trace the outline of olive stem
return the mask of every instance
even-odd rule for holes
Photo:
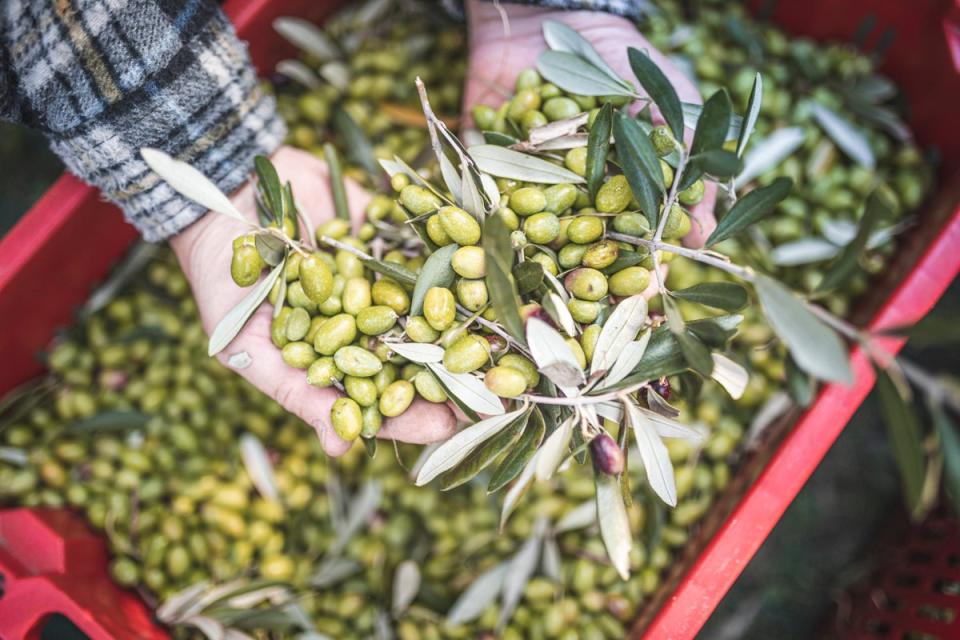
[[[504,338],[507,342],[515,347],[519,351],[523,352],[527,357],[531,357],[529,352],[518,342],[498,325],[483,318],[479,315],[473,314],[477,323]],[[457,309],[462,313],[469,316],[470,311],[461,305],[457,305]]]
[[[260,230],[280,240],[299,253],[304,257],[308,257],[309,254],[303,249],[301,243],[300,243],[284,234],[281,230],[273,228],[260,228]]]
[[[542,396],[530,394],[524,394],[519,398],[535,403],[540,404],[574,406],[579,406],[597,404],[603,402],[618,400],[621,395],[628,395],[640,389],[649,383],[645,381],[631,386],[624,389],[594,396],[577,396],[565,398],[561,397],[556,397]]]
[[[679,185],[688,159],[688,155],[685,149],[681,148],[680,152],[680,156],[668,196],[663,208],[658,225],[653,238],[653,243],[660,243],[664,229],[673,205],[676,201],[678,195]],[[660,267],[660,261],[655,249],[651,253],[655,275],[657,279],[659,291],[664,296],[668,294]]]
[[[714,256],[701,249],[691,249],[659,241],[649,240],[611,231],[607,236],[615,240],[621,241],[640,246],[644,246],[650,249],[655,261],[656,257],[655,250],[660,250],[682,256],[714,267],[732,274],[746,281],[751,282],[755,279],[755,272],[750,268],[734,264],[728,260]]]
[[[318,237],[318,239],[322,242],[334,248],[343,250],[354,255],[363,260],[375,260],[372,256],[350,245],[325,235]]]

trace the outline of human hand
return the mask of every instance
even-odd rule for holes
[[[629,20],[608,13],[589,11],[558,11],[547,8],[513,4],[498,5],[484,0],[467,0],[470,57],[464,96],[464,115],[468,118],[474,105],[484,103],[496,107],[512,92],[516,78],[522,69],[534,67],[538,55],[547,48],[542,33],[542,22],[548,19],[560,21],[575,29],[589,41],[617,74],[633,83],[642,94],[629,65],[627,54],[628,47],[645,50],[673,84],[682,102],[702,103],[702,98],[693,83],[672,63],[643,37]],[[701,202],[690,210],[693,223],[691,233],[683,240],[686,245],[700,247],[716,225],[713,215],[713,209],[716,197],[716,185],[705,181],[705,195]],[[652,106],[654,118],[662,122],[659,112]],[[509,26],[509,36],[505,30],[504,15]]]
[[[329,410],[338,393],[334,388],[318,388],[307,384],[305,372],[291,367],[283,362],[280,351],[271,340],[272,305],[261,305],[239,334],[218,357],[225,365],[231,354],[246,352],[252,359],[250,366],[237,372],[255,386],[315,428],[325,451],[331,455],[341,455],[352,445],[337,436],[330,424]],[[230,271],[233,239],[249,230],[241,223],[222,215],[208,214],[172,239],[171,243],[196,298],[204,328],[209,334],[224,315],[249,292],[232,282]],[[329,187],[329,175],[325,164],[310,153],[282,146],[271,158],[282,181],[290,180],[299,206],[314,227],[333,216],[334,207]],[[455,420],[448,407],[418,398],[403,415],[386,419],[379,433],[380,438],[423,444],[447,439],[455,430]],[[348,180],[346,185],[354,226],[358,227],[370,196],[358,185]],[[249,182],[230,198],[250,221],[256,221],[254,184]]]

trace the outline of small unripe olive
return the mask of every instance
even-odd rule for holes
[[[555,85],[551,83],[543,83],[540,87],[540,92],[541,98],[545,100],[554,97],[561,96],[563,93],[561,89]]]
[[[560,228],[560,221],[554,213],[546,212],[542,212],[530,216],[524,220],[523,230],[528,240],[537,244],[547,244],[554,240],[559,234]]]
[[[497,215],[499,215],[509,230],[514,231],[518,229],[520,225],[519,218],[515,212],[508,207],[501,206],[498,211]]]
[[[502,356],[497,363],[498,367],[509,367],[518,370],[524,375],[526,382],[528,388],[536,387],[539,383],[540,379],[540,375],[535,364],[525,357],[518,354],[509,353]]]
[[[564,280],[565,288],[576,297],[583,300],[596,301],[604,297],[607,293],[608,286],[606,277],[599,271],[591,268],[583,267],[574,270],[568,274]]]
[[[286,293],[286,300],[291,306],[306,309],[309,313],[314,313],[318,306],[308,297],[303,289],[301,282],[299,280],[293,282],[288,285]]]
[[[668,218],[664,226],[662,237],[668,239],[679,238],[689,232],[691,224],[688,216],[678,205],[674,204],[671,208]],[[791,220],[786,218],[784,220]]]
[[[271,320],[271,339],[275,346],[281,348],[287,344],[288,340],[286,330],[286,325],[292,311],[291,307],[283,307],[278,315]]]
[[[352,344],[357,334],[357,328],[355,318],[351,315],[343,313],[331,317],[322,324],[315,335],[313,345],[316,352],[322,355],[333,356],[340,348]]]
[[[334,360],[338,369],[348,375],[359,377],[369,377],[374,375],[382,369],[383,365],[380,359],[372,353],[361,347],[349,345],[339,348],[334,355]]]
[[[589,215],[581,215],[576,217],[572,220],[567,228],[567,235],[570,241],[577,244],[588,244],[594,242],[603,235],[604,229],[604,223],[601,217]]]
[[[451,373],[467,373],[480,368],[490,359],[490,347],[488,341],[483,337],[472,334],[468,334],[461,337],[444,351],[443,364]]]
[[[650,279],[650,272],[646,269],[640,266],[632,266],[623,269],[612,275],[609,279],[609,290],[613,295],[622,296],[628,296],[637,295],[643,293],[649,285]]]
[[[410,185],[410,177],[403,173],[397,173],[391,177],[390,181],[391,187],[394,191],[398,193],[402,191],[402,189],[409,185]]]
[[[531,130],[545,125],[549,122],[545,115],[540,110],[529,110],[524,113],[519,122],[522,130],[528,134]]]
[[[249,287],[256,283],[265,264],[254,246],[244,245],[234,249],[230,269],[231,275],[235,283],[241,287]]]
[[[391,383],[397,379],[397,366],[390,362],[385,362],[382,370],[373,376],[373,380],[378,390],[379,394]]]
[[[365,217],[367,220],[376,221],[382,220],[388,216],[393,206],[393,201],[385,195],[381,194],[375,194],[367,206],[365,212]]]
[[[565,97],[555,97],[547,100],[543,105],[541,109],[548,120],[553,121],[562,120],[576,116],[581,110],[580,106],[572,99]]]
[[[439,338],[439,332],[433,328],[425,318],[421,316],[412,316],[407,319],[405,330],[406,334],[412,342],[423,343],[433,342]]]
[[[594,301],[582,300],[576,298],[572,298],[567,302],[567,307],[574,320],[580,323],[591,323],[595,321],[599,315],[600,307],[599,303]]]
[[[282,358],[286,364],[298,369],[306,369],[319,357],[311,345],[305,342],[290,342],[284,346],[281,352]]]
[[[296,341],[303,340],[310,328],[311,320],[309,313],[305,310],[301,308],[295,308],[290,313],[287,319],[286,326],[286,336],[288,341]]]
[[[496,113],[494,109],[488,105],[480,104],[473,107],[472,114],[475,127],[482,131],[486,130],[488,131],[492,129]]]
[[[661,125],[656,127],[650,132],[649,137],[656,153],[662,157],[670,154],[676,147],[676,141],[670,129],[666,125]]]
[[[584,254],[590,245],[576,244],[571,243],[562,247],[558,253],[559,266],[565,270],[573,268],[580,265]]]
[[[398,317],[397,312],[385,305],[375,305],[360,310],[356,317],[356,326],[363,333],[367,335],[379,335],[388,331],[395,325]]]
[[[457,298],[462,305],[471,311],[477,311],[487,303],[488,299],[488,292],[484,280],[480,279],[470,279],[460,278],[456,284],[456,290]]]
[[[660,161],[660,165],[663,176],[663,182],[665,187],[668,188],[672,185],[674,177],[674,172],[673,168],[668,163],[661,159]]]
[[[375,404],[361,409],[362,423],[361,436],[365,438],[372,438],[376,436],[382,425],[383,418],[378,406]]]
[[[530,259],[530,261],[540,263],[546,272],[547,270],[552,276],[557,276],[559,272],[558,266],[551,256],[543,252],[536,252]]]
[[[335,255],[335,265],[338,273],[345,278],[360,277],[364,276],[364,267],[362,262],[357,256],[350,252],[342,249],[338,249]]]
[[[515,81],[515,91],[519,92],[526,89],[539,88],[542,83],[542,79],[539,73],[534,68],[526,68],[519,73]]]
[[[341,218],[332,218],[320,224],[317,228],[316,233],[317,237],[327,236],[335,239],[339,239],[343,238],[349,234],[351,230],[351,226],[349,221]]]
[[[359,377],[348,375],[344,379],[344,388],[348,396],[354,400],[362,407],[372,406],[377,402],[378,390],[375,383],[371,377]]]
[[[442,287],[431,287],[427,292],[424,298],[423,309],[424,316],[431,327],[438,331],[443,331],[451,327],[455,319],[456,311],[456,304],[453,293],[449,289]]]
[[[513,192],[510,196],[509,204],[511,209],[517,214],[521,216],[529,216],[544,210],[546,206],[546,197],[543,191],[537,187],[523,187]]]
[[[619,254],[619,246],[614,240],[603,240],[589,246],[583,256],[582,261],[583,266],[598,269],[602,269],[612,264],[617,258]]]
[[[580,176],[585,176],[586,172],[586,165],[587,147],[577,147],[567,152],[564,159],[564,164],[567,169]]]
[[[488,370],[484,375],[484,384],[491,392],[500,397],[510,398],[518,396],[524,392],[527,386],[527,380],[524,374],[517,369],[507,366],[496,366]]]
[[[401,204],[415,216],[424,215],[439,208],[442,203],[439,197],[438,197],[425,187],[410,184],[401,189],[399,199]]]
[[[303,255],[297,252],[293,252],[287,257],[284,269],[284,279],[289,282],[299,279],[300,275],[299,274],[300,263],[303,261]]]
[[[578,191],[574,185],[567,183],[560,183],[548,187],[544,189],[544,193],[546,200],[545,210],[553,213],[560,214],[573,206],[577,199]]]
[[[638,212],[624,212],[614,216],[612,224],[616,232],[634,236],[641,236],[650,231],[649,222],[643,214]]]
[[[485,274],[485,254],[482,248],[475,246],[462,246],[453,253],[451,260],[451,266],[456,273],[462,277],[472,279],[482,278]]]
[[[334,401],[330,411],[330,415],[331,423],[338,436],[344,440],[349,441],[355,440],[359,436],[362,429],[362,415],[360,407],[355,401],[349,398],[341,397]]]
[[[619,213],[625,210],[633,197],[633,195],[625,176],[621,175],[615,175],[605,182],[600,188],[597,193],[596,200],[596,207],[599,212],[608,213]]]
[[[574,338],[567,337],[564,341],[570,348],[581,368],[586,367],[586,358],[583,350],[579,342]]]
[[[323,388],[332,386],[334,381],[338,381],[344,379],[344,374],[336,366],[332,357],[322,357],[314,361],[307,370],[307,382],[314,386]]]
[[[481,229],[477,220],[463,209],[453,206],[444,206],[438,212],[441,226],[452,241],[463,246],[476,244],[480,241]]]
[[[592,361],[592,357],[600,334],[602,330],[602,325],[591,324],[583,329],[580,339],[581,346],[584,352],[585,357],[588,363]]]
[[[352,315],[356,315],[363,309],[369,307],[372,303],[371,283],[365,278],[361,277],[351,277],[346,280],[343,293],[341,295],[341,302],[344,312]]]
[[[371,290],[372,302],[376,305],[384,305],[390,308],[398,315],[405,315],[409,310],[410,302],[410,298],[406,291],[396,282],[387,278],[382,279],[374,283]]]
[[[541,104],[541,97],[537,89],[532,88],[518,91],[510,101],[507,113],[507,116],[514,121],[519,121],[524,114],[531,110],[539,109]]]
[[[317,304],[324,302],[331,295],[333,288],[333,276],[327,265],[317,255],[312,255],[301,259],[299,269],[299,279],[304,292],[311,301]]]
[[[415,389],[413,384],[406,380],[397,380],[387,386],[380,397],[379,404],[380,413],[384,416],[389,417],[394,417],[404,413],[413,401],[415,393]]]
[[[414,377],[413,381],[418,394],[429,402],[436,403],[445,403],[448,399],[447,395],[432,372],[424,369],[418,372]]]
[[[438,246],[445,246],[451,244],[453,241],[444,229],[441,222],[439,215],[434,215],[427,219],[426,226],[427,236]]]

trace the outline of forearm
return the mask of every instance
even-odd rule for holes
[[[272,98],[262,93],[244,47],[217,6],[209,0],[178,3],[138,0],[109,4],[91,0],[63,3],[6,0],[0,18],[0,114],[46,133],[54,150],[74,174],[100,188],[106,197],[122,207],[127,218],[149,240],[160,240],[180,231],[206,212],[178,195],[152,173],[139,156],[140,147],[157,147],[197,167],[223,190],[230,194],[246,180],[254,155],[272,152],[284,138],[284,128],[275,111]]]

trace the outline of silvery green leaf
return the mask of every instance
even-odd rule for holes
[[[451,263],[453,253],[459,249],[459,245],[452,243],[436,250],[428,257],[417,277],[411,299],[410,316],[422,315],[423,302],[427,292],[430,288],[438,287],[447,288],[453,284],[455,276]]]
[[[329,60],[340,57],[339,47],[331,37],[312,22],[300,18],[290,17],[279,17],[273,21],[273,27],[284,38],[295,46],[309,53],[321,61]]]
[[[822,233],[828,241],[839,247],[848,245],[857,235],[858,227],[855,223],[843,220],[827,220],[822,226]],[[878,229],[872,232],[866,245],[867,249],[875,249],[887,243],[894,237],[913,224],[912,219],[906,219],[895,225]]]
[[[778,266],[794,266],[825,261],[835,257],[841,249],[835,244],[822,238],[808,237],[780,245],[771,250],[769,255],[772,262]]]
[[[559,333],[543,321],[536,318],[531,318],[527,321],[526,332],[527,342],[532,356],[539,370],[553,382],[563,388],[574,388],[581,384],[585,381],[584,373],[570,347]]]
[[[357,10],[353,17],[353,21],[356,26],[372,26],[387,15],[393,4],[393,0],[366,0]]]
[[[161,621],[169,624],[173,624],[178,620],[180,612],[184,610],[207,590],[209,584],[206,580],[195,584],[185,588],[166,599],[155,612],[156,617]]]
[[[559,519],[553,529],[555,534],[561,534],[570,531],[582,529],[593,525],[597,520],[597,506],[595,500],[589,500],[582,503],[565,514]]]
[[[618,423],[622,420],[622,411],[619,405],[613,401],[605,401],[594,404],[594,407],[596,411],[600,416]]]
[[[541,568],[544,575],[549,579],[557,583],[563,582],[562,561],[560,555],[560,551],[556,541],[552,536],[544,538],[541,562]]]
[[[208,209],[243,222],[249,222],[221,190],[198,170],[187,163],[177,160],[160,150],[145,147],[140,149],[140,154],[146,164],[175,190],[182,195]]]
[[[355,164],[361,166],[373,176],[377,171],[377,163],[372,144],[364,132],[344,108],[337,106],[333,110],[332,121],[333,129],[342,139],[342,147],[347,158]]]
[[[395,640],[390,616],[386,611],[378,610],[374,622],[374,640]]]
[[[637,334],[647,320],[647,310],[648,306],[645,298],[641,295],[633,295],[619,302],[604,323],[596,344],[594,350],[590,371],[591,375],[611,368],[623,352],[625,347],[636,338]]]
[[[268,501],[278,502],[279,498],[273,466],[266,450],[260,440],[253,433],[246,433],[241,436],[240,443],[240,449],[241,457],[248,475],[259,493]]]
[[[277,279],[283,271],[284,264],[280,263],[266,277],[253,287],[249,293],[232,309],[222,318],[213,331],[210,337],[208,347],[208,355],[213,356],[223,350],[236,336],[242,329],[246,322],[266,298]]]
[[[650,416],[656,414],[642,412],[636,405],[629,401],[625,401],[623,405],[627,418],[627,423],[634,433],[649,485],[654,492],[666,503],[672,507],[677,505],[677,495],[672,464],[668,452],[656,430]]]
[[[543,524],[538,527],[541,531],[535,531],[511,559],[504,577],[501,606],[496,628],[498,635],[510,620],[516,607],[519,603],[526,587],[536,568],[540,555]]]
[[[448,391],[466,405],[478,413],[494,416],[502,415],[504,411],[503,405],[500,399],[486,388],[480,379],[470,374],[456,374],[449,372],[441,363],[427,363],[427,367],[440,381]]]
[[[444,349],[437,345],[429,343],[398,343],[389,342],[388,345],[391,351],[413,362],[422,364],[442,362]]]
[[[458,432],[438,447],[425,462],[418,473],[416,480],[416,486],[423,486],[442,473],[454,467],[470,454],[473,450],[484,442],[498,433],[515,419],[522,414],[524,410],[518,410],[505,414],[492,416],[468,427]]]
[[[494,178],[486,173],[481,173],[480,176],[483,188],[489,201],[496,204],[500,202],[501,196],[498,187]]]
[[[446,617],[447,624],[454,626],[468,623],[478,618],[490,605],[494,603],[501,592],[509,564],[508,560],[500,563],[478,576],[453,604]]]
[[[850,385],[854,381],[846,348],[836,333],[814,315],[805,302],[777,281],[763,275],[758,275],[754,284],[767,319],[773,329],[786,345],[798,366],[805,371],[823,380],[835,381]]]
[[[734,181],[734,188],[739,189],[754,179],[772,169],[798,149],[805,142],[805,134],[802,127],[790,127],[778,129],[765,138],[756,143],[750,151],[745,155],[743,167],[740,173]]]
[[[634,98],[638,96],[631,88],[627,88],[623,82],[606,76],[600,69],[590,62],[572,53],[551,50],[542,52],[537,58],[536,66],[541,75],[548,81],[568,92],[588,96],[602,96],[613,95]]]
[[[507,520],[515,507],[528,488],[533,479],[537,464],[537,460],[540,454],[539,448],[529,460],[523,470],[516,479],[507,492],[501,509],[500,530],[503,531]]]
[[[601,536],[612,564],[621,578],[627,581],[630,573],[630,553],[633,541],[626,509],[618,477],[596,472],[595,476],[596,490],[596,510]]]
[[[542,300],[542,304],[544,308],[550,316],[564,331],[569,337],[575,337],[578,333],[578,327],[566,305],[559,295],[553,292],[547,292]]]
[[[760,112],[762,100],[763,82],[761,74],[758,72],[755,77],[755,80],[748,101],[747,112],[739,133],[736,152],[738,156],[742,156],[752,134]]]
[[[498,177],[543,184],[551,184],[568,183],[579,184],[584,182],[584,178],[567,169],[537,157],[496,145],[485,144],[470,147],[469,154],[476,163],[480,171]]]
[[[547,271],[544,271],[544,278],[550,285],[561,299],[565,306],[569,301],[569,295],[556,276]]]
[[[310,578],[309,583],[312,587],[319,589],[326,589],[338,584],[347,578],[360,572],[364,568],[358,561],[348,558],[333,557],[328,559],[323,562],[317,572]]]
[[[725,356],[714,351],[711,355],[713,359],[714,365],[711,377],[719,383],[728,393],[733,399],[737,400],[742,396],[749,380],[749,375],[746,369],[737,363]]]
[[[358,491],[357,495],[350,501],[346,521],[338,532],[334,541],[327,551],[327,557],[335,557],[339,555],[354,536],[366,524],[379,508],[382,498],[382,488],[380,482],[373,480],[368,480]]]
[[[709,433],[704,427],[694,424],[686,424],[674,419],[660,414],[650,410],[641,408],[640,411],[642,415],[649,419],[654,428],[657,435],[661,438],[672,438],[685,440],[694,444],[700,444],[706,441]]]
[[[26,451],[23,449],[15,447],[0,447],[0,462],[2,462],[17,466],[25,466],[29,459]]]
[[[462,192],[462,186],[460,174],[445,153],[441,152],[436,154],[444,183],[458,205],[463,207]]]
[[[578,55],[588,61],[613,81],[620,83],[629,88],[624,79],[620,78],[617,74],[604,60],[588,40],[574,29],[561,22],[553,20],[545,20],[542,26],[543,36],[550,50],[565,52]]]
[[[478,185],[473,175],[464,164],[461,180],[462,189],[461,200],[463,208],[482,224],[487,212],[487,208],[484,199],[485,190],[482,184]],[[499,198],[496,202],[499,204]]]
[[[226,629],[222,623],[211,617],[199,615],[193,615],[181,620],[179,624],[196,627],[209,640],[225,640]]]
[[[540,448],[536,468],[536,478],[541,481],[549,480],[556,471],[567,454],[574,427],[577,420],[575,413],[565,420],[549,435]]]
[[[555,121],[541,126],[536,127],[530,130],[528,136],[528,142],[534,146],[538,146],[553,140],[570,136],[576,134],[579,128],[587,125],[589,115],[586,111],[573,117]]]
[[[693,103],[681,102],[685,127],[695,131],[697,125],[703,108],[701,104]],[[740,134],[742,128],[743,118],[736,114],[731,114],[730,125],[726,138],[727,141],[736,140]]]
[[[274,305],[272,316],[273,318],[277,318],[282,312],[282,310],[285,306],[288,284],[285,277],[283,278],[278,278],[277,282],[279,283],[278,293]],[[284,270],[286,266],[286,263],[284,263]]]
[[[580,147],[586,147],[588,144],[588,134],[584,133],[579,133],[557,137],[552,139],[535,145],[524,143],[516,146],[515,148],[522,151],[545,152],[550,151],[563,151]]]
[[[404,561],[398,566],[394,575],[391,612],[395,619],[401,616],[415,599],[419,591],[421,580],[421,574],[418,564],[414,561],[409,559]]]
[[[869,141],[863,131],[830,109],[820,104],[814,103],[812,107],[813,116],[824,131],[852,160],[869,169],[873,169],[876,164],[875,156],[870,146]]]
[[[679,409],[674,407],[652,388],[648,386],[644,389],[646,401],[650,411],[668,418],[674,419],[678,417],[680,413]]]
[[[313,70],[302,62],[294,59],[286,59],[278,62],[275,68],[276,72],[301,84],[308,89],[317,89],[322,85]]]

